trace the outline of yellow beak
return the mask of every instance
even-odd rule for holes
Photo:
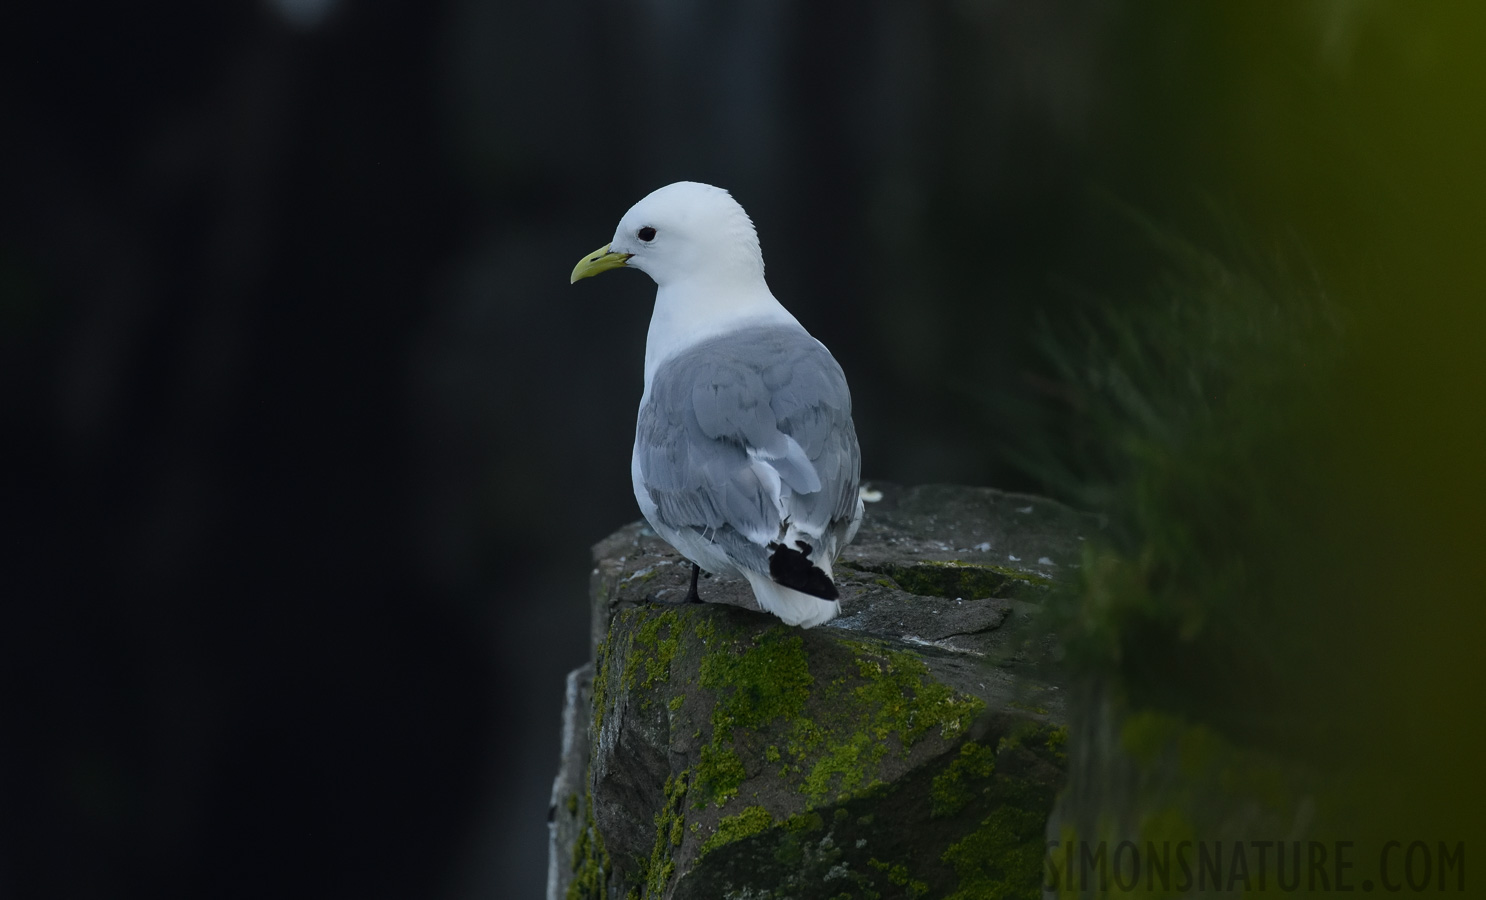
[[[605,246],[581,259],[574,268],[571,275],[570,284],[614,268],[624,267],[631,254],[610,252],[610,244]]]

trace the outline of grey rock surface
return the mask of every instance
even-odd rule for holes
[[[555,787],[550,897],[782,898],[1038,896],[1046,818],[1065,773],[1064,693],[1035,626],[1040,603],[1054,581],[1071,576],[1080,559],[1080,541],[1099,527],[1095,519],[1048,500],[978,488],[935,486],[906,489],[880,483],[860,533],[837,563],[844,615],[827,626],[801,631],[756,610],[746,583],[702,579],[703,604],[683,604],[691,566],[638,522],[594,547],[591,705],[585,707],[582,672],[570,680],[568,719],[585,721],[583,741],[575,724]]]
[[[588,730],[592,699],[593,665],[589,663],[572,671],[567,675],[562,722],[561,751],[558,771],[554,779],[549,810],[549,857],[546,895],[550,898],[565,898],[572,881],[571,851],[586,826],[585,810],[581,805],[586,794],[587,764],[590,748]]]

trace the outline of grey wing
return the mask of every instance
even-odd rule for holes
[[[850,395],[840,368],[822,345],[806,334],[759,328],[704,344],[664,364],[657,372],[637,426],[636,457],[643,486],[663,523],[673,529],[689,528],[724,546],[734,562],[767,572],[767,543],[781,539],[787,524],[817,536],[844,530],[856,508],[860,456],[850,412]]]
[[[811,346],[780,367],[780,371],[765,370],[765,383],[778,382],[771,390],[771,405],[779,427],[800,449],[819,481],[818,491],[796,492],[791,502],[790,514],[798,528],[816,534],[845,529],[857,509],[860,472],[860,451],[851,415],[851,399],[843,371],[823,345],[811,339]]]

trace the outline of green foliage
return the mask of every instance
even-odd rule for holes
[[[1340,325],[1317,282],[1279,255],[1258,255],[1236,239],[1227,257],[1197,247],[1137,218],[1165,265],[1142,303],[1097,306],[1068,330],[1045,335],[1044,344],[1062,406],[1022,454],[1027,466],[1072,503],[1105,514],[1109,526],[1086,542],[1079,586],[1056,599],[1051,623],[1077,666],[1119,674],[1135,700],[1213,717],[1228,716],[1228,727],[1263,716],[1262,700],[1298,680],[1310,648],[1283,626],[1294,611],[1284,575],[1307,525],[1308,495],[1324,462],[1311,452],[1340,353]]]
[[[1271,756],[1236,745],[1207,725],[1190,723],[1162,712],[1146,710],[1133,713],[1125,719],[1120,732],[1120,747],[1145,768],[1179,772],[1188,791],[1196,791],[1198,786],[1249,802],[1259,802],[1265,809],[1280,811],[1293,809],[1301,793],[1330,790],[1327,780],[1312,776],[1303,789],[1297,776]]]

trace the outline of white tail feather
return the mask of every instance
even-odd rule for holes
[[[745,571],[746,576],[762,609],[775,615],[787,624],[808,628],[824,623],[836,617],[840,611],[840,601],[826,600],[777,584],[767,574]]]

